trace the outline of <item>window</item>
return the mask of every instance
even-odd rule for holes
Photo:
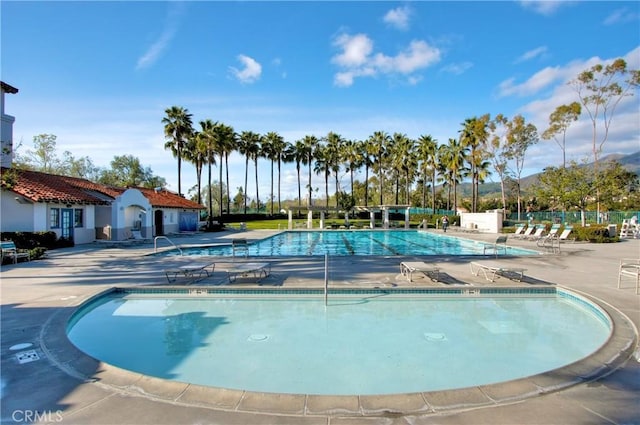
[[[60,209],[56,208],[52,208],[51,210],[50,208],[50,228],[59,228],[60,226]]]
[[[83,209],[75,209],[74,212],[74,227],[83,227]]]

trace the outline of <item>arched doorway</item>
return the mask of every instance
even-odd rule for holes
[[[162,236],[164,235],[163,222],[163,211],[161,210],[155,210],[154,214],[154,218],[155,236]]]

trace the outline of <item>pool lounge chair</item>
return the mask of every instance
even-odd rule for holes
[[[513,236],[521,236],[525,229],[525,225],[522,223],[518,223],[520,224],[517,224],[515,229],[513,233]]]
[[[619,265],[618,279],[617,288],[620,289],[621,287],[621,282],[624,277],[630,277],[635,279],[636,285],[636,294],[640,294],[640,258],[636,259],[621,259]]]
[[[477,276],[482,272],[486,280],[494,282],[497,277],[504,276],[519,282],[523,280],[525,268],[515,267],[506,267],[495,263],[477,262],[471,262],[470,264],[472,273]]]
[[[530,235],[525,237],[526,240],[537,240],[542,237],[544,232],[546,228],[544,225],[538,225],[534,233]]]
[[[232,242],[232,256],[235,257],[237,252],[238,253],[240,254],[244,253],[244,257],[248,257],[248,253],[249,249],[247,240],[245,239],[233,239]]]
[[[419,272],[424,274],[426,277],[430,277],[432,280],[437,281],[439,280],[439,268],[435,266],[431,265],[425,262],[400,262],[400,271],[402,275],[406,277],[409,282],[413,282],[413,273]],[[429,276],[429,272],[435,275],[436,278]]]
[[[233,263],[226,269],[229,283],[235,282],[239,276],[247,276],[251,275],[258,283],[262,279],[268,277],[271,273],[271,263],[260,263],[251,262],[247,263]]]
[[[562,233],[561,233],[558,238],[560,240],[558,241],[565,242],[568,240],[575,241],[575,239],[570,239],[568,238],[572,231],[573,231],[573,227],[568,225],[566,225]]]
[[[536,225],[529,225],[523,233],[517,236],[517,237],[526,239],[527,238],[533,233],[536,228]]]
[[[15,265],[21,257],[28,260],[26,261],[30,261],[30,251],[22,249],[18,249],[13,241],[2,241],[0,244],[0,248],[2,261],[6,258],[10,258]]]
[[[506,256],[507,250],[507,246],[506,244],[508,236],[505,235],[498,236],[493,244],[485,244],[483,248],[483,255],[487,255],[487,253],[493,253],[497,257],[500,250],[502,250]]]
[[[178,266],[173,268],[165,269],[165,274],[167,279],[169,283],[176,281],[179,275],[194,281],[201,279],[203,274],[206,274],[206,278],[210,276],[208,268],[211,268],[211,273],[213,273],[215,269],[215,263],[193,263],[188,265]]]

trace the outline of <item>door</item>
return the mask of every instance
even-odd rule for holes
[[[61,209],[61,236],[66,239],[73,240],[74,236],[74,209]]]
[[[156,236],[162,236],[164,235],[163,224],[163,211],[161,210],[156,210],[154,214],[155,235]]]

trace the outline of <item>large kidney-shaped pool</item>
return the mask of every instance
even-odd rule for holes
[[[401,289],[387,290],[333,290],[325,307],[322,290],[239,290],[216,288],[180,288],[171,290],[153,289],[117,289],[82,306],[68,324],[68,336],[77,347],[91,356],[121,368],[161,378],[215,387],[275,393],[350,395],[391,394],[460,388],[500,382],[534,375],[567,365],[594,352],[608,340],[612,329],[609,318],[599,307],[572,293],[556,288]]]

